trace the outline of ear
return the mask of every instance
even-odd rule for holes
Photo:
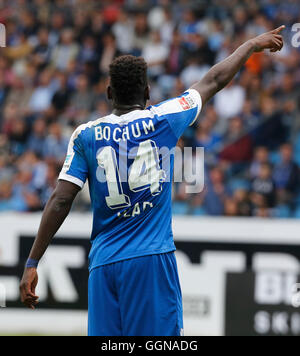
[[[108,86],[107,89],[107,96],[108,100],[112,100],[113,99],[112,94],[112,90],[111,86]]]
[[[144,97],[145,101],[146,101],[150,99],[150,86],[149,85],[145,88]]]

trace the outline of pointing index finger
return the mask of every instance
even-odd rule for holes
[[[272,31],[272,33],[277,34],[279,34],[285,27],[285,25],[281,25],[281,26]]]

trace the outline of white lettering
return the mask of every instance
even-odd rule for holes
[[[146,135],[148,134],[148,129],[150,132],[150,130],[154,132],[155,130],[154,125],[152,120],[149,120],[148,125],[147,122],[143,121],[143,128]]]
[[[138,123],[136,123],[131,126],[133,136],[137,138],[141,136],[141,133],[140,128]],[[135,126],[138,132],[136,134],[135,130]]]
[[[116,136],[117,134],[117,130],[120,134],[122,131],[121,129],[117,127],[113,132],[113,140],[117,142],[120,142],[121,138],[117,138]]]
[[[152,120],[149,120],[149,122],[143,121],[142,123],[136,122],[129,126],[125,126],[121,128],[119,127],[112,129],[111,126],[105,125],[107,126],[99,126],[95,127],[95,139],[99,141],[100,140],[104,140],[108,141],[112,139],[116,142],[130,140],[131,135],[136,138],[142,137],[142,133],[148,136],[149,132],[154,132],[155,130],[154,124]],[[143,128],[143,132],[142,131]]]
[[[103,127],[99,126],[95,128],[95,136],[96,140],[101,140],[103,139],[102,132],[102,128]]]
[[[103,135],[104,139],[108,141],[109,139],[110,141],[111,132],[111,128],[109,126],[105,126],[103,129]]]
[[[129,140],[130,139],[129,130],[128,126],[123,129],[122,139],[125,141],[125,140]]]
[[[133,218],[135,215],[139,215],[140,214],[140,210],[139,203],[136,203],[133,210],[132,215]]]

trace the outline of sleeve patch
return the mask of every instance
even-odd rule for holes
[[[180,104],[184,111],[185,110],[189,110],[191,107],[189,103],[188,102],[185,97],[182,97],[178,99],[178,100]]]
[[[178,99],[180,104],[184,111],[185,110],[189,110],[194,107],[196,106],[194,99],[190,96],[184,96]]]
[[[70,167],[74,156],[74,152],[70,154],[67,154],[67,155],[64,162],[63,168],[64,170],[68,170]]]

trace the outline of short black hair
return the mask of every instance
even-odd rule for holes
[[[144,94],[145,90],[148,85],[147,74],[147,64],[142,57],[137,57],[130,55],[124,55],[114,59],[110,66],[109,70],[110,80],[110,84],[114,98],[118,104],[129,105],[135,104],[144,99]]]

